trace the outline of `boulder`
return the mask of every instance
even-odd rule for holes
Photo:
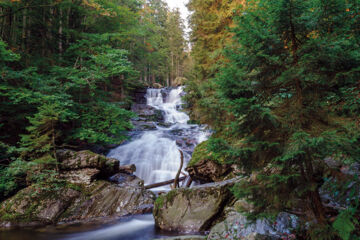
[[[102,180],[92,182],[90,185],[67,185],[63,186],[51,185],[47,186],[34,184],[22,190],[9,199],[1,203],[0,208],[0,227],[5,227],[26,226],[50,224],[60,222],[68,222],[78,220],[92,220],[101,217],[119,217],[131,214],[149,213],[152,209],[154,201],[154,194],[146,189],[140,184],[136,185],[122,186]]]
[[[53,223],[57,220],[67,207],[68,207],[73,203],[75,199],[81,195],[79,191],[69,188],[62,187],[55,190],[55,187],[45,186],[35,184],[20,191],[12,197],[1,203],[0,208],[0,226],[11,226],[19,224],[22,225],[37,225]]]
[[[0,204],[0,227],[27,226],[40,225],[54,223],[61,221],[88,220],[94,219],[100,217],[118,217],[132,214],[147,213],[152,211],[155,195],[144,188],[144,181],[133,175],[126,172],[136,169],[134,165],[131,165],[123,167],[124,172],[119,172],[119,161],[115,159],[109,158],[87,151],[76,152],[69,150],[62,150],[57,152],[60,170],[59,175],[53,177],[51,181],[38,183],[34,183],[20,191],[15,195]],[[99,177],[108,179],[111,175],[110,181],[99,180]],[[31,174],[35,175],[36,171]]]
[[[101,170],[99,170],[95,168],[86,168],[82,169],[74,170],[70,171],[66,171],[60,174],[61,178],[66,179],[68,182],[76,184],[89,184],[95,180],[98,175],[100,171]]]
[[[120,163],[118,159],[108,158],[102,155],[97,154],[87,150],[77,152],[70,150],[58,150],[56,154],[57,154],[57,158],[60,163],[60,171],[70,171],[89,168],[92,168],[100,170],[99,175],[104,178],[109,177],[113,175],[119,171],[119,167]]]
[[[60,220],[63,221],[86,220],[101,217],[118,217],[133,214],[138,214],[151,212],[154,201],[154,196],[152,192],[146,190],[140,186],[136,187],[132,186],[120,186],[104,181],[97,181],[90,185],[86,190],[86,194],[84,194],[79,198],[76,199],[72,205],[67,208]]]
[[[138,131],[155,130],[156,128],[156,124],[154,122],[138,121],[132,121],[132,125],[133,124],[135,128],[134,130]]]
[[[256,222],[252,223],[247,220],[246,216],[233,210],[228,213],[225,220],[215,225],[211,230],[208,236],[208,240],[236,239],[260,240],[281,239],[295,239],[295,235],[291,233],[297,227],[298,223],[298,218],[294,215],[289,214],[285,213],[280,213],[274,223],[272,223],[266,219],[262,220],[257,220]]]
[[[232,168],[226,165],[221,165],[213,161],[209,160],[200,160],[200,161],[196,163],[193,165],[187,167],[186,170],[192,178],[198,180],[202,182],[214,182],[221,181],[231,169]]]
[[[222,181],[232,170],[231,166],[224,163],[220,160],[214,160],[211,152],[208,151],[207,148],[208,141],[204,141],[195,147],[192,157],[186,169],[185,169],[193,179],[197,180],[204,183]]]
[[[134,120],[152,121],[159,122],[164,122],[165,119],[162,111],[151,106],[144,104],[133,104],[131,110],[137,114],[138,116],[138,118]]]
[[[110,180],[112,182],[117,183],[118,186],[127,187],[127,186],[132,187],[143,187],[144,185],[144,181],[136,176],[132,174],[120,173],[118,173],[111,177]]]
[[[156,200],[153,213],[155,220],[155,225],[161,229],[170,231],[189,232],[197,232],[207,230],[219,216],[222,212],[225,205],[229,203],[232,199],[232,195],[229,188],[241,179],[236,178],[227,181],[202,185],[191,188],[185,188],[175,189],[164,195],[159,196]]]
[[[159,83],[154,83],[152,84],[153,88],[156,88],[159,89],[164,87]]]

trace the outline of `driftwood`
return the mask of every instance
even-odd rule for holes
[[[122,173],[126,173],[131,174],[136,171],[136,167],[135,164],[130,164],[132,165],[124,165],[119,167],[119,172]]]
[[[172,180],[169,180],[157,183],[146,185],[148,186],[145,186],[146,189],[150,189],[163,186],[168,185],[174,183],[175,179],[170,179]],[[179,180],[177,181],[181,182],[185,180],[186,178],[186,176],[184,176],[177,179]]]
[[[184,158],[183,152],[180,150],[179,150],[181,158],[180,160],[181,160],[180,166],[178,171],[174,180],[174,186],[173,184],[174,188],[180,187],[179,186],[179,179],[181,171],[183,166]]]

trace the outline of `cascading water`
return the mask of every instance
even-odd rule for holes
[[[182,105],[181,96],[183,93],[183,87],[178,87],[167,93],[161,89],[148,89],[146,95],[147,105],[163,112],[165,121],[170,127],[164,127],[157,125],[155,130],[146,131],[142,132],[138,138],[126,144],[120,146],[110,151],[108,157],[119,159],[122,165],[135,164],[137,169],[135,175],[144,180],[145,184],[149,184],[169,180],[174,178],[180,166],[180,154],[179,149],[183,150],[186,163],[190,158],[191,152],[178,146],[180,139],[185,137],[195,145],[207,139],[208,132],[197,125],[193,125],[187,124],[189,116],[180,110]],[[170,188],[168,186],[155,189],[157,190],[166,190]],[[184,163],[183,169],[186,165]]]
[[[180,164],[180,149],[184,154],[184,168],[189,160],[192,152],[197,144],[207,139],[210,133],[200,126],[193,124],[187,124],[189,118],[185,113],[181,111],[183,87],[171,89],[148,89],[146,94],[147,106],[153,112],[154,109],[163,113],[163,122],[154,122],[155,126],[153,130],[135,129],[132,139],[128,142],[110,151],[108,157],[116,158],[120,160],[121,165],[131,164],[135,164],[137,169],[135,174],[144,180],[145,184],[149,184],[173,179],[178,171]],[[123,218],[111,224],[95,225],[76,225],[58,229],[56,227],[45,230],[37,231],[29,231],[25,230],[0,233],[0,239],[15,239],[30,240],[34,239],[45,240],[116,240],[120,239],[125,240],[149,240],[163,235],[155,231],[153,216],[149,214],[145,215],[130,216],[127,218]],[[151,190],[168,190],[171,188],[167,186]]]

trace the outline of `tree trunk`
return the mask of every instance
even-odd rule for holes
[[[27,10],[26,7],[23,11],[23,15],[22,24],[23,24],[22,29],[22,49],[24,53],[26,50],[26,29],[27,31],[26,22],[27,14]]]
[[[59,27],[58,31],[59,37],[58,43],[59,51],[60,56],[63,52],[62,37],[63,30],[62,21],[62,10],[60,6],[59,7]]]
[[[181,161],[179,169],[174,180],[174,188],[180,187],[179,186],[179,178],[181,171],[181,170],[183,166],[184,159],[183,152],[180,150],[179,149],[180,155],[180,161]]]

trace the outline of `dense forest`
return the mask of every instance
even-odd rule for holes
[[[163,0],[1,0],[0,6],[0,201],[7,199],[31,183],[63,184],[58,178],[59,164],[56,152],[60,149],[83,150],[95,145],[120,144],[127,138],[125,133],[134,128],[129,120],[137,116],[130,110],[135,91],[149,87],[156,88],[185,85],[185,107],[193,122],[206,125],[213,130],[212,136],[195,148],[192,163],[205,159],[221,166],[236,165],[238,170],[232,173],[248,178],[230,189],[236,199],[244,199],[253,206],[252,211],[244,213],[250,221],[262,218],[275,219],[280,212],[288,212],[301,218],[304,223],[297,231],[297,239],[360,239],[360,187],[359,172],[342,171],[360,165],[360,1],[354,0],[190,0],[187,6],[191,12],[189,23],[191,30],[189,44],[185,31],[185,24],[178,9],[170,9]],[[340,207],[332,202],[324,202],[320,194],[325,187],[334,201],[344,203]],[[29,179],[28,171],[40,170]]]
[[[5,198],[19,187],[16,181],[18,176],[26,172],[26,165],[23,161],[29,161],[44,164],[56,165],[55,150],[64,147],[77,148],[91,144],[119,143],[123,140],[124,132],[132,128],[129,119],[134,116],[129,110],[132,92],[138,88],[156,85],[170,86],[182,80],[186,66],[190,61],[188,46],[184,36],[184,24],[178,9],[170,10],[162,0],[153,0],[144,2],[135,0],[83,1],[8,1],[0,2],[1,69],[0,112],[1,141],[0,156],[1,165],[0,200]]]
[[[360,14],[360,2],[356,0],[302,1],[293,0],[275,1],[267,0],[245,1],[235,1],[190,0],[189,7],[195,13],[191,16],[192,40],[194,45],[192,49],[195,65],[192,79],[188,82],[186,98],[194,118],[210,125],[216,132],[203,147],[204,151],[223,164],[234,162],[240,166],[245,174],[251,175],[250,180],[237,186],[233,189],[235,195],[240,198],[245,198],[256,206],[250,217],[274,216],[280,211],[298,209],[307,221],[313,220],[307,230],[309,239],[332,239],[339,236],[345,239],[359,239],[359,179],[357,175],[350,179],[326,168],[325,158],[331,158],[345,165],[359,163],[360,155],[359,141],[360,91]],[[319,187],[327,181],[332,182],[332,192],[345,198],[348,207],[335,216],[330,206],[325,206],[320,200]]]

